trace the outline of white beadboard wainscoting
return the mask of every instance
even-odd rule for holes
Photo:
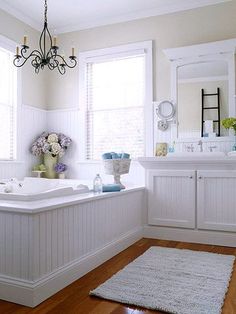
[[[17,119],[17,161],[0,161],[0,178],[9,178],[13,177],[22,178],[27,175],[31,175],[32,165],[37,163],[37,159],[30,152],[30,146],[33,141],[42,131],[46,129],[47,112],[32,106],[26,105],[22,105],[19,110],[19,116]]]
[[[126,248],[141,238],[144,220],[144,213],[145,203],[144,188],[137,188],[122,192],[90,197],[79,201],[73,205],[62,204],[60,207],[43,210],[28,211],[21,209],[11,209],[0,206],[0,299],[6,300],[33,307],[47,298]]]
[[[96,173],[100,173],[102,177],[104,183],[109,183],[113,182],[113,176],[106,175],[101,161],[92,161],[80,160],[84,146],[84,142],[83,138],[84,134],[81,125],[81,112],[75,108],[76,109],[60,110],[52,110],[47,112],[47,130],[50,131],[60,132],[64,133],[72,138],[73,142],[71,146],[62,159],[69,167],[67,173],[68,177],[73,178],[78,178],[82,180],[93,180]],[[132,161],[129,173],[130,174],[124,175],[121,177],[122,182],[126,182],[130,185],[131,183],[140,184],[144,184],[145,180],[145,172],[138,162]]]

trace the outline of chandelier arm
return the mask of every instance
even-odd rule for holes
[[[37,56],[35,58],[31,60],[31,64],[35,69],[36,70],[37,68],[39,73],[40,63],[40,58],[41,57]]]
[[[48,68],[51,70],[56,69],[54,68],[58,67],[59,63],[57,60],[53,60],[53,62],[49,62],[48,64]]]
[[[38,58],[40,60],[42,56],[40,52],[38,50],[34,50],[30,53],[29,57],[28,55],[27,57],[22,54],[22,50],[25,48],[22,48],[21,51],[21,55],[17,56],[16,55],[14,59],[13,60],[13,64],[17,67],[22,67],[30,58],[35,57],[35,59]],[[20,62],[23,57],[23,62],[19,64],[19,62]],[[32,61],[31,62],[32,64]]]
[[[40,35],[39,42],[39,46],[42,56],[44,55],[44,48],[46,47],[42,47],[42,42],[45,32],[45,25],[44,23],[44,27]]]
[[[60,74],[64,75],[66,71],[65,66],[61,64],[57,67],[57,68]]]
[[[63,65],[68,67],[70,68],[74,68],[77,64],[77,62],[76,57],[72,56],[69,57],[71,63],[74,63],[71,65],[67,62],[66,61],[61,55],[58,54],[55,56],[61,60],[61,62],[59,62],[61,66],[63,63]]]

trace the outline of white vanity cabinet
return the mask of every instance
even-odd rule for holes
[[[236,170],[229,171],[219,170],[203,170],[197,172],[197,225],[198,229],[214,230],[223,231],[231,231],[236,232]]]
[[[203,156],[189,157],[147,157],[139,158],[139,162],[146,170],[146,184],[148,204],[147,209],[148,216],[146,225],[144,225],[144,237],[178,241],[230,246],[236,247],[236,158],[214,155],[207,157]]]
[[[153,225],[174,227],[195,228],[195,171],[189,170],[149,170],[148,174],[148,224]]]

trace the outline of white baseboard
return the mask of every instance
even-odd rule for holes
[[[143,227],[139,227],[122,236],[114,241],[79,259],[68,265],[63,266],[58,270],[45,276],[38,281],[27,282],[12,278],[13,277],[0,277],[0,299],[20,304],[31,307],[34,307],[65,287],[100,265],[137,241],[143,237]]]
[[[165,240],[169,240],[187,242],[207,244],[227,246],[236,247],[236,232],[223,232],[215,231],[199,230],[195,230],[175,228],[155,226],[151,226],[145,225],[143,231],[143,235],[145,238],[149,238]]]

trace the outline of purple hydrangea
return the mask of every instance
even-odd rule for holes
[[[38,142],[34,142],[31,147],[31,151],[33,155],[38,156],[40,156],[42,153],[42,148],[36,143]]]
[[[44,132],[39,136],[42,137],[47,138],[49,134],[48,132]]]
[[[66,171],[67,169],[67,165],[63,163],[57,163],[54,168],[56,172],[57,173],[61,173]]]
[[[50,144],[49,144],[46,142],[45,142],[42,147],[43,154],[44,153],[50,153]]]
[[[52,154],[50,155],[55,156],[59,155],[59,157],[62,157],[68,147],[72,142],[71,138],[70,138],[62,133],[58,133],[60,134],[54,132],[50,133],[46,132],[43,132],[36,140],[31,146],[30,150],[32,154],[36,156],[40,156],[44,154]],[[52,142],[52,138],[53,136],[54,140]]]
[[[72,141],[71,138],[70,138],[67,136],[61,133],[59,133],[58,136],[59,142],[62,148],[63,148],[67,149],[68,145],[69,147]]]
[[[42,147],[46,142],[46,138],[41,136],[37,139],[37,145]]]

